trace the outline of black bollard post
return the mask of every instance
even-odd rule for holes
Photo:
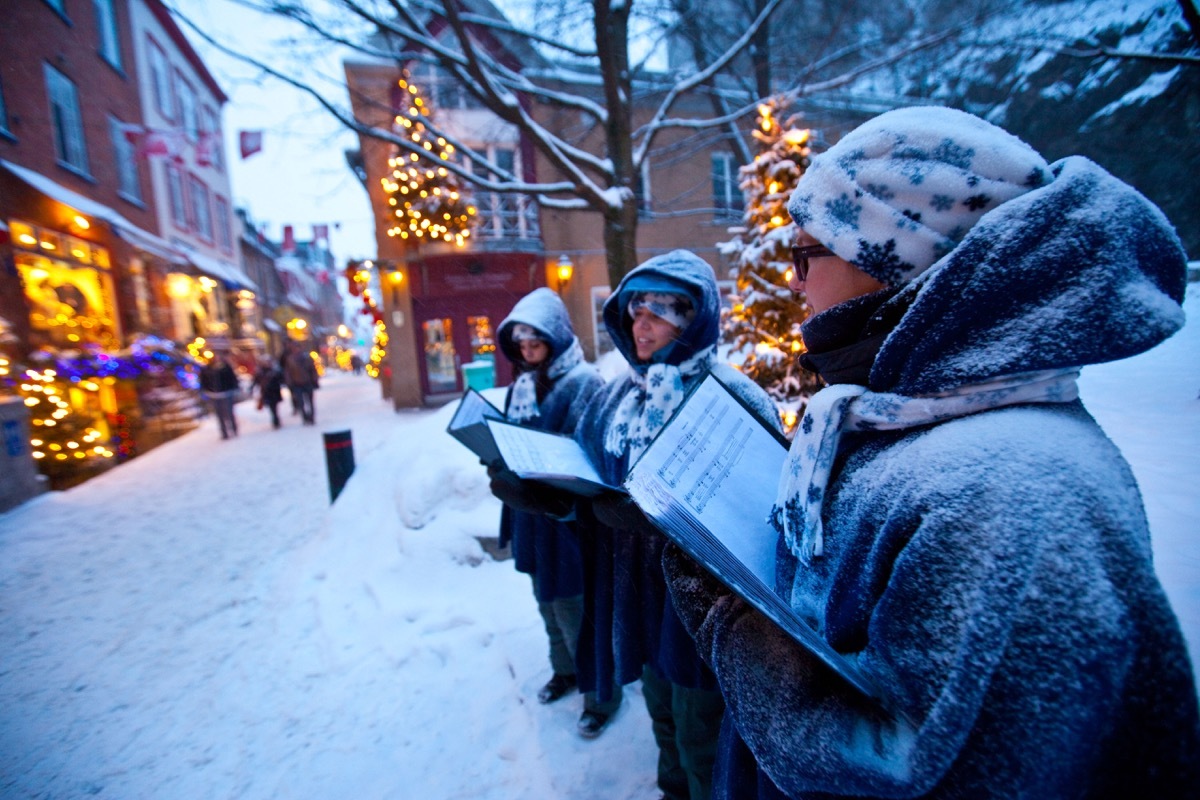
[[[355,468],[351,430],[323,433],[331,504],[336,500]]]

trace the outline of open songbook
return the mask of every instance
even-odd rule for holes
[[[633,467],[624,483],[631,496],[660,530],[727,586],[775,622],[793,638],[865,695],[882,700],[881,692],[857,665],[834,649],[774,592],[777,533],[769,520],[788,447],[787,441],[711,374],[695,388]]]
[[[606,484],[579,444],[570,437],[498,420],[489,420],[488,426],[506,467],[523,479],[536,480],[579,495],[590,497],[605,491],[625,492],[623,488]]]
[[[447,428],[447,432],[475,453],[487,464],[502,459],[487,425],[487,420],[505,420],[505,415],[478,392],[469,388],[464,394]]]
[[[505,467],[523,479],[536,480],[582,496],[594,496],[604,491],[625,492],[623,488],[606,484],[577,442],[570,437],[506,421],[504,414],[472,388],[465,393],[446,430],[487,463],[502,462]]]

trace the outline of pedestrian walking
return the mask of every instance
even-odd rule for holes
[[[285,357],[283,369],[286,382],[292,395],[293,403],[299,410],[305,425],[315,425],[315,390],[319,388],[319,379],[315,363],[309,351],[299,346],[292,346]]]
[[[258,407],[260,411],[264,406],[269,409],[273,428],[278,429],[282,427],[277,408],[282,401],[283,374],[270,357],[265,355],[259,360],[257,372],[254,377],[254,385],[258,391]]]
[[[1193,673],[1177,620],[1155,574],[1142,500],[1129,466],[1077,398],[1079,367],[1141,354],[1181,328],[1186,259],[1179,239],[1161,212],[1137,191],[1081,156],[1048,163],[1026,143],[973,115],[939,107],[890,111],[864,124],[815,159],[788,203],[798,229],[792,285],[816,312],[803,326],[807,363],[830,385],[810,399],[783,473],[774,516],[780,534],[776,592],[834,648],[853,660],[886,693],[887,712],[855,692],[762,615],[738,599],[675,548],[664,561],[679,612],[717,676],[728,706],[715,796],[723,798],[1042,798],[1195,797],[1200,783],[1200,724]]]
[[[239,383],[226,351],[219,350],[214,352],[212,359],[202,367],[199,376],[200,388],[217,418],[222,439],[227,439],[238,434],[238,429],[234,411],[234,405],[239,388]]]

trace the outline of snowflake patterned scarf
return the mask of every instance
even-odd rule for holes
[[[929,425],[991,409],[1018,404],[1071,402],[1077,398],[1078,367],[1017,374],[932,395],[914,396],[871,392],[861,385],[836,384],[819,391],[810,400],[788,454],[771,519],[782,532],[786,546],[804,564],[823,554],[822,506],[842,431],[900,430]]]
[[[685,395],[683,379],[710,370],[717,350],[713,345],[700,351],[678,366],[663,364],[651,364],[644,374],[631,367],[630,374],[634,384],[622,399],[608,428],[605,444],[605,451],[618,457],[628,449],[628,464],[633,464],[682,402]]]
[[[508,419],[515,422],[525,422],[537,418],[540,414],[537,397],[536,374],[537,368],[520,374],[514,382],[507,415]],[[552,361],[546,371],[547,377],[552,381],[556,381],[568,373],[584,360],[584,355],[577,336],[565,351]]]

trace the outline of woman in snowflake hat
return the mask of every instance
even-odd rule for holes
[[[886,113],[859,127],[814,160],[788,204],[798,232],[792,289],[804,292],[815,314],[803,325],[807,363],[830,384],[810,399],[786,462],[773,515],[780,535],[776,591],[830,643],[876,682],[884,702],[868,701],[680,553],[668,549],[664,563],[677,609],[718,679],[728,706],[715,797],[869,797],[998,798],[1195,797],[1200,786],[1200,726],[1193,673],[1177,620],[1155,574],[1142,500],[1129,466],[1077,398],[1079,367],[1133,356],[1154,346],[1181,328],[1186,257],[1173,228],[1155,205],[1087,159],[1072,156],[1050,164],[1024,142],[973,115],[944,108],[913,108]]]

